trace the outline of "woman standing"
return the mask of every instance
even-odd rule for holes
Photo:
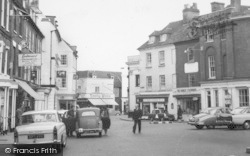
[[[107,135],[107,131],[110,127],[111,124],[109,114],[107,107],[103,107],[101,110],[101,117],[103,129],[105,133],[105,135]]]

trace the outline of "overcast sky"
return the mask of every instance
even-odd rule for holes
[[[155,30],[160,30],[166,26],[170,22],[180,20],[182,19],[182,11],[184,7],[184,4],[191,4],[196,2],[201,15],[206,14],[211,12],[211,8],[210,3],[215,1],[213,0],[134,0],[57,0],[40,0],[40,10],[46,15],[53,15],[57,17],[59,27],[58,28],[63,38],[72,45],[76,45],[79,53],[78,66],[78,70],[94,70],[117,71],[121,71],[121,67],[126,67],[127,56],[140,54],[136,49],[148,40],[148,35],[152,33]],[[230,0],[219,0],[216,2],[223,2],[226,6],[230,4]],[[250,0],[242,0],[242,5],[250,5]]]

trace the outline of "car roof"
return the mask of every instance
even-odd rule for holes
[[[57,113],[57,110],[43,110],[39,111],[28,111],[23,113],[22,115],[34,114],[47,113]]]

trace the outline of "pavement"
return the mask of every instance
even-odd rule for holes
[[[13,144],[14,140],[14,136],[13,138],[14,133],[12,132],[8,132],[7,135],[2,135],[1,133],[0,138],[0,144]]]

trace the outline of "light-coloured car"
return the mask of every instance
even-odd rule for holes
[[[98,134],[100,138],[101,136],[102,138],[102,122],[100,114],[100,109],[96,107],[88,107],[86,108],[81,108],[77,110],[77,126],[76,130],[77,138],[78,138],[83,135],[87,135]]]
[[[232,123],[232,115],[230,114],[231,110],[229,108],[225,107],[211,107],[213,108],[208,108],[202,111],[201,112],[201,113],[190,118],[188,123],[191,125],[195,126],[197,129],[201,129],[205,126],[208,128],[212,127],[215,128],[215,126],[225,126],[225,125],[229,127],[233,126]]]
[[[21,117],[21,125],[16,127],[15,131],[14,132],[14,145],[21,145],[25,144],[29,145],[34,144],[54,145],[60,150],[62,150],[62,147],[65,147],[67,142],[66,128],[64,123],[62,121],[58,113],[58,111],[54,110],[45,110],[43,111],[31,111],[23,113]]]
[[[234,125],[237,126],[241,126],[245,129],[250,129],[250,107],[238,107],[240,108],[236,108],[237,110],[235,111],[236,110],[232,110],[234,111],[239,113],[232,115],[232,120]]]

